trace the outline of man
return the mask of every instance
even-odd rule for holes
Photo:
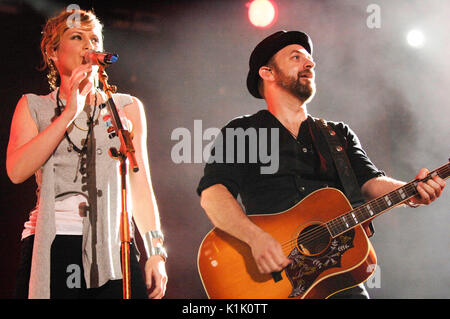
[[[218,145],[222,145],[226,156],[231,152],[236,158],[236,150],[229,147],[230,136],[226,136],[230,129],[276,129],[270,136],[278,135],[278,144],[271,144],[272,139],[267,137],[268,148],[274,152],[278,151],[278,170],[271,174],[263,174],[261,169],[265,164],[260,160],[256,162],[248,162],[251,157],[251,143],[247,142],[244,157],[247,161],[209,161],[205,168],[205,174],[199,183],[198,192],[201,196],[201,205],[215,226],[249,245],[259,271],[266,274],[281,271],[291,262],[285,255],[280,244],[271,235],[252,223],[246,214],[276,213],[290,208],[307,195],[317,189],[330,186],[343,190],[338,174],[333,165],[332,159],[322,146],[326,144],[313,118],[307,113],[307,104],[315,95],[315,63],[312,56],[313,50],[312,41],[307,34],[297,31],[279,31],[269,36],[256,46],[250,57],[250,68],[247,79],[247,88],[254,97],[265,99],[268,108],[250,116],[246,116],[232,120],[222,131],[222,142],[214,146],[211,158],[220,159]],[[351,129],[343,123],[328,122],[341,141],[364,198],[369,200],[380,196],[406,184],[386,176],[374,166],[362,149],[358,139]],[[421,182],[417,187],[420,196],[413,197],[405,203],[412,206],[430,203],[440,196],[445,183],[441,178],[435,177],[425,183]],[[368,298],[367,293],[361,285],[334,296],[339,297]],[[421,169],[416,178],[426,178],[428,169]],[[246,212],[236,199],[239,194]],[[258,146],[265,138],[260,136]]]

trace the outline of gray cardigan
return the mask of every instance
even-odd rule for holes
[[[83,232],[82,251],[83,267],[87,288],[99,287],[109,280],[122,279],[120,256],[120,215],[121,211],[119,161],[110,157],[108,152],[110,147],[120,148],[120,142],[117,137],[111,138],[107,134],[108,118],[106,109],[100,113],[97,107],[98,118],[88,141],[88,156],[80,159],[78,153],[71,149],[67,139],[63,139],[51,156],[36,174],[36,181],[38,186],[37,197],[38,216],[36,224],[29,289],[29,298],[50,298],[50,249],[55,236],[55,218],[54,213],[55,197],[65,197],[74,192],[83,194],[87,200],[88,209],[83,220]],[[31,94],[26,95],[31,116],[35,121],[40,132],[49,126],[52,120],[57,115],[56,90],[48,95],[42,96]],[[80,147],[87,132],[77,128],[72,124],[68,130],[69,136],[76,146]],[[116,93],[113,97],[120,114],[124,106],[133,102],[131,96]],[[82,112],[75,122],[79,128],[87,127],[86,123],[87,113]],[[131,212],[129,217],[131,222]]]

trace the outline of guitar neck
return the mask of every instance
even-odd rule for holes
[[[450,175],[450,162],[441,167],[429,173],[426,178],[410,182],[401,187],[382,196],[368,202],[347,213],[327,222],[326,225],[332,237],[336,237],[341,234],[359,225],[372,219],[386,211],[400,204],[406,200],[418,194],[416,187],[420,181],[424,182],[431,178],[438,176],[446,180]]]

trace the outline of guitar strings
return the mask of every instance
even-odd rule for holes
[[[303,244],[310,243],[316,240],[321,239],[325,237],[332,237],[332,236],[328,228],[335,229],[339,226],[340,222],[335,218],[326,223],[318,225],[312,229],[306,232],[301,234],[297,237],[281,244],[283,248],[290,247],[293,243],[298,242],[296,243]],[[356,218],[364,217],[365,212],[359,207],[350,212],[354,212]],[[372,207],[379,209],[383,207],[378,203],[374,201]],[[351,227],[344,231],[348,231],[361,223],[357,223]],[[349,212],[343,215],[349,214]]]
[[[303,244],[310,243],[316,240],[326,237],[332,237],[329,229],[334,227],[334,230],[339,227],[342,222],[338,221],[338,218],[353,213],[357,220],[361,217],[367,217],[365,210],[365,208],[369,206],[377,210],[383,211],[384,205],[382,205],[383,197],[385,196],[382,196],[371,201],[349,212],[329,221],[327,223],[319,225],[295,238],[281,244],[283,248],[290,247],[294,243]],[[421,181],[425,181],[435,172],[442,177],[448,178],[450,167],[448,163],[443,166],[428,174],[426,178]],[[411,182],[403,186],[406,191],[413,191],[413,195],[411,197],[418,193],[412,182]],[[397,201],[401,199],[400,195],[395,191],[384,195]],[[358,222],[351,226],[353,227],[348,227],[344,232],[349,230],[362,223],[362,222]],[[375,216],[369,216],[364,222]]]
[[[330,233],[329,229],[326,225],[330,225],[330,228],[337,227],[339,222],[336,218],[324,224],[320,224],[297,237],[290,240],[286,242],[282,243],[282,249],[284,254],[288,255],[291,251],[292,244],[297,242],[300,245],[304,245],[318,239],[327,238],[332,237]],[[378,208],[380,209],[385,207],[381,205],[376,201],[372,201],[371,205],[374,209]],[[363,210],[359,209],[361,207],[357,207],[353,212],[360,218],[364,212]],[[240,269],[238,265],[235,266],[236,270]],[[355,227],[351,226],[347,231],[352,229]],[[449,171],[449,169],[446,170]]]
[[[324,236],[331,236],[331,232],[327,229],[332,228],[336,229],[343,222],[339,222],[336,217],[335,219],[331,220],[324,225],[318,226],[296,238],[285,243],[282,243],[282,246],[290,245],[295,241],[304,243],[308,243],[315,240],[320,239]],[[364,212],[365,207],[369,206],[375,209],[380,209],[384,207],[381,203],[382,198],[378,198],[368,202],[364,205],[357,208],[352,211],[342,215],[343,216],[350,214],[352,212],[355,214],[356,220],[360,217],[367,217],[365,211]],[[449,168],[448,163],[441,168],[436,170],[439,174],[444,172],[448,175]],[[416,190],[414,186],[410,183],[405,185],[405,190],[411,188],[407,191]],[[391,198],[397,201],[400,199],[399,197],[395,198],[393,197],[399,196],[396,192],[391,192]],[[351,227],[344,231],[351,230],[354,226],[361,224],[361,222],[357,222]],[[371,216],[367,220],[373,217]],[[326,226],[329,225],[330,227]],[[303,236],[303,238],[300,237]]]
[[[281,244],[282,245],[283,253],[289,254],[293,243],[306,244],[310,242],[321,238],[332,237],[329,228],[334,229],[342,222],[337,219],[343,215],[333,219],[326,223],[320,224],[297,237]],[[450,170],[449,164],[447,164],[437,170],[440,176],[444,178],[448,178]],[[384,207],[379,202],[380,198],[378,198],[368,202],[364,206],[369,205],[375,209],[380,209]],[[354,212],[356,216],[361,217],[365,217],[361,214],[365,214],[361,206],[350,212]],[[406,185],[403,187],[411,187],[414,189],[416,188],[410,183],[412,185]],[[347,231],[353,229],[357,224],[346,230]],[[236,267],[231,267],[238,269],[238,264]],[[445,176],[442,176],[441,173],[444,173]],[[349,213],[343,214],[345,215]]]
[[[332,237],[329,228],[334,228],[338,227],[342,223],[335,218],[324,224],[319,225],[295,238],[281,244],[283,249],[291,247],[293,243],[297,242],[299,245],[304,244],[310,243],[317,240],[328,237]],[[354,213],[356,218],[365,217],[364,207],[369,205],[375,209],[375,210],[384,208],[384,205],[382,205],[382,198],[378,198],[368,202],[364,205],[357,208],[352,211],[342,215],[337,218],[350,214],[352,212]],[[450,170],[447,163],[442,169],[435,170],[447,175]],[[403,186],[406,188],[411,188],[408,190],[416,190],[414,186],[410,183]],[[356,226],[362,224],[359,222],[354,225],[343,232],[350,230]],[[395,192],[391,195],[397,195]],[[326,226],[329,225],[330,227]]]
[[[291,247],[293,243],[305,244],[327,237],[332,237],[329,228],[335,228],[339,227],[340,222],[335,218],[324,224],[319,225],[295,238],[281,244],[283,248]],[[365,212],[361,206],[350,212],[354,212],[356,218],[365,217]],[[375,209],[379,209],[384,208],[377,201],[373,201],[372,205]],[[359,225],[361,223],[356,223],[356,224],[344,231],[348,231],[355,226]],[[341,216],[349,214],[349,212]],[[330,227],[326,226],[329,225]]]
[[[290,240],[281,244],[282,246],[283,253],[287,255],[291,252],[292,246],[297,246],[294,244],[298,243],[300,245],[305,245],[319,239],[329,238],[331,235],[328,229],[324,224],[320,224],[297,237]],[[334,219],[327,223],[336,223]]]

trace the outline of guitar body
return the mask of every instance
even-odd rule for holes
[[[376,257],[374,250],[363,228],[358,226],[333,238],[328,231],[325,223],[353,209],[344,194],[337,189],[326,188],[315,191],[289,210],[279,213],[267,215],[254,215],[249,217],[254,223],[274,237],[281,244],[285,253],[293,262],[280,273],[278,277],[270,274],[260,274],[255,263],[249,246],[241,241],[216,228],[207,234],[200,247],[198,257],[199,272],[206,292],[209,298],[220,299],[255,299],[326,298],[337,292],[357,285],[368,279],[375,269]]]

